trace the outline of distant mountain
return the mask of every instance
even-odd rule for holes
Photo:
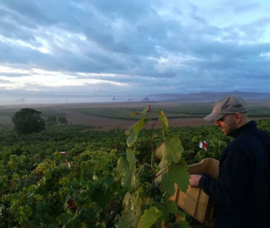
[[[26,105],[31,104],[56,104],[79,103],[92,103],[115,102],[127,102],[142,101],[143,97],[141,96],[136,97],[134,96],[129,97],[125,96],[106,95],[102,96],[102,95],[98,96],[98,95],[77,94],[67,93],[63,94],[59,94],[47,92],[25,91],[16,91],[0,90],[0,106],[9,104],[13,105],[14,104],[22,104]]]
[[[201,92],[197,93],[181,94],[153,94],[148,96],[150,100],[161,101],[171,101],[192,102],[215,102],[220,99],[228,95],[233,95],[241,97],[245,100],[248,101],[270,101],[270,93],[266,93],[248,92],[230,91],[232,92]]]
[[[57,103],[87,103],[110,102],[126,102],[135,101],[146,102],[150,101],[153,102],[168,101],[191,102],[216,102],[217,100],[230,94],[242,97],[244,100],[252,102],[270,102],[270,93],[244,92],[235,91],[227,92],[204,92],[184,94],[168,94],[170,93],[162,94],[154,94],[145,96],[145,98],[141,97],[133,97],[127,98],[127,96],[120,97],[110,96],[100,97],[78,94],[56,94],[48,92],[38,92],[30,91],[32,92],[20,91],[7,91],[9,90],[1,91],[0,89],[0,105],[11,104],[34,104]]]

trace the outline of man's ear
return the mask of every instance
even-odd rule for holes
[[[242,119],[242,114],[238,112],[236,113],[235,114],[234,118],[235,116],[235,120],[237,124],[241,123]]]

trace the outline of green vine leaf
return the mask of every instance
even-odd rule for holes
[[[138,114],[140,114],[140,112],[136,111],[132,111],[131,113],[131,117],[133,117]]]
[[[131,169],[130,168],[130,164],[126,158],[127,157],[122,156],[121,157],[118,161],[116,171],[117,175],[121,178],[121,183],[124,188],[128,191],[130,192],[134,192],[137,189],[138,185],[138,181],[135,171],[136,173],[136,171],[135,167]]]
[[[147,118],[143,118],[141,119],[133,125],[133,131],[135,134],[139,134],[139,133],[144,127],[148,120]]]
[[[162,215],[159,217],[158,222],[162,221],[166,223],[169,221],[169,212],[164,203],[161,203],[156,201],[154,202],[153,202],[152,206],[157,208],[161,213]]]
[[[175,202],[171,200],[170,199],[167,203],[166,201],[166,208],[168,211],[168,212],[172,214],[176,214],[178,210],[178,208]]]
[[[146,114],[151,110],[151,106],[147,106],[143,111],[142,114]]]
[[[168,121],[166,116],[163,111],[159,110],[158,112],[159,118],[159,120],[163,127],[163,129],[165,136],[168,135]]]
[[[168,169],[162,174],[161,178],[161,182],[160,189],[167,192],[168,195],[171,196],[175,193],[175,186],[173,185],[177,184],[178,188],[185,193],[188,187],[190,175],[187,170],[188,170],[188,167],[186,161],[183,159],[181,159],[179,163],[176,164],[172,163],[172,165],[168,167]]]
[[[131,132],[126,141],[126,143],[128,147],[132,147],[133,145],[137,140],[138,136],[139,135],[134,132]]]
[[[123,201],[123,205],[124,209],[121,214],[122,214],[121,219],[120,217],[119,222],[117,225],[118,228],[128,228],[137,227],[140,216],[142,213],[141,209],[142,207],[142,202],[139,196],[139,191],[138,191],[133,194],[130,194],[128,191],[126,194]]]
[[[147,106],[142,112],[136,111],[132,111],[131,113],[131,117],[134,117],[136,115],[145,115],[151,110],[151,106]]]
[[[125,135],[128,136],[132,133],[133,129],[133,126],[129,126],[131,127],[127,127],[129,128],[125,130]]]
[[[138,228],[151,228],[152,225],[161,217],[162,213],[155,207],[150,207],[150,209],[149,210],[145,210],[144,213],[141,217],[138,224]]]
[[[159,169],[163,169],[165,167],[170,165],[172,160],[175,163],[177,163],[181,157],[182,156],[183,148],[181,144],[181,142],[177,135],[173,135],[171,134],[166,137],[166,141],[161,144],[157,149],[155,153],[156,157],[161,159],[160,163],[157,165],[161,168]]]
[[[133,170],[135,166],[136,161],[135,152],[135,151],[130,148],[127,148],[127,160],[129,163],[130,170]]]
[[[141,119],[132,126],[126,130],[126,134],[128,134],[129,135],[126,141],[126,143],[128,147],[132,147],[135,142],[137,141],[138,135],[142,129],[143,129],[146,124],[148,120],[147,118],[143,118]]]

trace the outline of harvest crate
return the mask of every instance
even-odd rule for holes
[[[191,188],[190,185],[185,193],[179,190],[176,185],[175,190],[176,188],[175,194],[170,198],[180,207],[184,210],[189,214],[199,221],[203,223],[204,222],[211,221],[213,218],[213,214],[214,210],[215,202],[210,199],[204,192],[201,188]],[[204,159],[199,163],[193,164],[188,166],[188,172],[191,174],[202,174],[202,173],[210,175],[211,177],[215,179],[218,177],[219,167],[219,161],[211,158],[206,158],[208,159]]]

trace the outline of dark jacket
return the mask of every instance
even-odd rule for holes
[[[219,167],[219,176],[217,180],[204,176],[200,180],[199,185],[210,198],[216,201],[217,216],[214,228],[270,228],[269,220],[270,214],[270,170],[269,166],[270,162],[270,139],[268,135],[258,128],[256,122],[251,121],[235,131],[234,139],[224,150],[221,157]]]

